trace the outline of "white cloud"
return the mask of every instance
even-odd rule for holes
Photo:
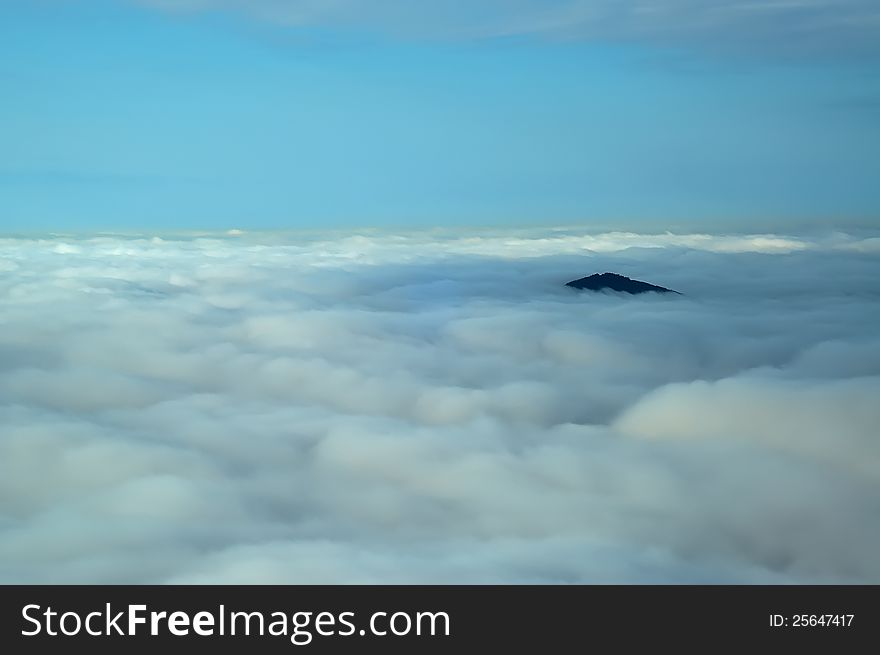
[[[880,578],[878,409],[873,401],[880,390],[878,258],[872,234],[753,235],[595,234],[557,229],[454,233],[267,234],[21,239],[0,239],[0,581],[9,582],[877,582]],[[578,292],[562,286],[569,279],[608,269],[676,289],[686,295],[626,297]]]

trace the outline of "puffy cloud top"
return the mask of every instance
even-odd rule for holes
[[[871,235],[695,235],[587,234],[577,230],[269,235],[235,232],[189,236],[0,239],[0,580],[11,582],[880,582],[880,439],[880,344],[875,327],[880,321],[878,240]],[[608,270],[679,290],[682,297],[580,293],[562,286],[569,279]]]

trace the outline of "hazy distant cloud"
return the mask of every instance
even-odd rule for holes
[[[293,26],[311,25],[360,28],[413,37],[472,38],[525,35],[538,35],[554,38],[661,42],[676,45],[699,43],[705,46],[768,49],[787,51],[876,51],[880,36],[880,7],[872,0],[473,0],[466,2],[454,0],[136,0],[142,4],[174,11],[230,10],[245,13],[257,19]]]
[[[872,235],[591,234],[564,229],[291,235],[236,232],[188,237],[0,238],[0,582],[879,582],[880,578],[880,445],[875,428],[880,422],[880,346],[875,327],[880,321],[880,245]],[[674,297],[582,293],[562,286],[568,279],[610,269],[684,292]]]

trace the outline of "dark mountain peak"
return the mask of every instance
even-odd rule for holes
[[[566,283],[567,286],[579,289],[598,291],[607,290],[636,294],[648,292],[679,293],[673,290],[629,278],[625,276],[610,272],[599,273]]]

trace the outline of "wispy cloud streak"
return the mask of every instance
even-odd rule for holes
[[[190,12],[221,10],[239,12],[254,18],[288,26],[316,26],[365,29],[411,38],[481,38],[530,35],[553,38],[660,43],[791,52],[876,52],[880,34],[880,10],[872,0],[664,0],[478,0],[474,1],[352,0],[136,0],[142,4],[169,11]]]

